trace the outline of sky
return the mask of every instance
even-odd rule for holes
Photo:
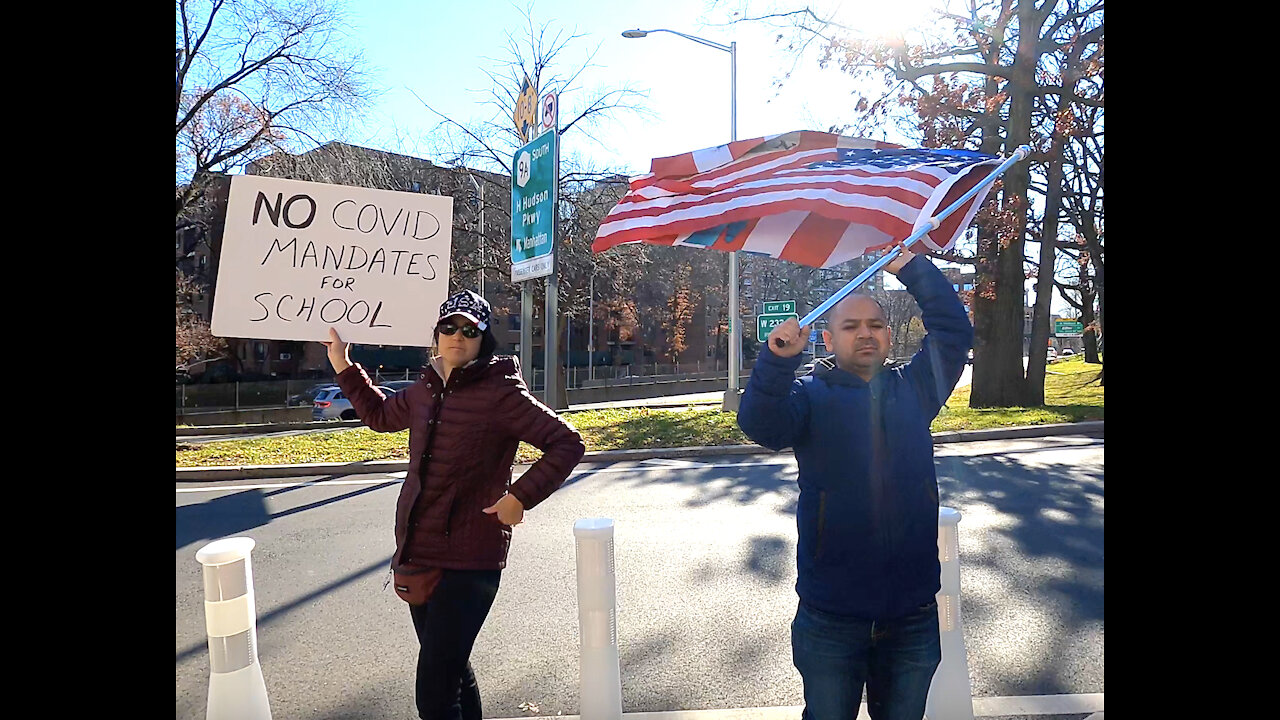
[[[743,139],[803,129],[820,130],[853,121],[850,109],[859,94],[853,80],[836,69],[820,69],[812,53],[800,60],[774,40],[779,30],[759,22],[726,24],[738,4],[705,0],[648,0],[634,4],[573,0],[425,2],[418,0],[351,0],[348,7],[353,28],[350,41],[361,47],[383,94],[363,125],[353,128],[347,142],[431,158],[429,137],[442,121],[421,103],[465,125],[490,120],[511,123],[491,103],[491,80],[483,70],[507,76],[508,34],[521,41],[528,36],[527,8],[535,25],[581,35],[567,46],[554,73],[566,77],[590,60],[590,65],[560,97],[561,122],[566,124],[590,92],[601,87],[628,87],[643,93],[644,117],[624,112],[584,133],[571,130],[562,137],[562,157],[576,153],[598,170],[637,175],[648,171],[651,159],[722,144],[731,139],[731,87],[730,54],[664,31],[633,39],[621,37],[622,30],[665,28],[726,45],[736,41],[736,138]],[[818,0],[809,6],[833,8],[840,23],[866,33],[888,32],[930,22],[931,0]],[[874,137],[910,146],[917,141],[888,128]],[[750,11],[765,12],[757,2]],[[542,87],[540,93],[564,88]]]
[[[595,52],[590,66],[560,99],[562,124],[592,88],[626,86],[640,91],[649,116],[623,114],[591,131],[599,142],[572,130],[564,136],[564,150],[588,155],[596,165],[632,174],[647,172],[650,159],[721,144],[731,139],[730,54],[666,32],[629,40],[621,36],[623,30],[666,28],[725,45],[737,42],[737,138],[742,139],[802,129],[822,130],[849,120],[851,80],[836,70],[820,70],[812,59],[800,63],[772,40],[777,31],[760,24],[712,25],[728,16],[732,3],[706,14],[706,0],[658,0],[621,4],[575,0],[534,0],[532,12],[534,23],[581,34],[566,50],[558,73],[567,76]],[[441,3],[384,0],[351,3],[355,36],[386,92],[363,132],[365,140],[388,139],[398,129],[403,136],[427,135],[440,119],[422,106],[419,97],[440,112],[463,123],[497,118],[497,108],[488,104],[491,81],[482,70],[505,72],[508,32],[521,39],[527,33],[522,4],[493,0]],[[841,15],[862,15],[867,27],[891,25],[885,2],[844,0]],[[899,0],[892,4],[905,20],[923,17],[927,1]],[[778,93],[772,84],[795,65],[793,76]],[[887,137],[898,142],[911,142],[905,137]]]

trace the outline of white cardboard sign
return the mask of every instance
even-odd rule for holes
[[[345,342],[428,347],[439,306],[447,298],[452,224],[452,197],[447,197],[246,175],[232,177],[211,324],[212,334],[222,337],[312,341],[327,341],[329,327],[334,327]]]

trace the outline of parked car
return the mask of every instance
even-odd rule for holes
[[[815,364],[814,362],[807,362],[802,365],[795,371],[796,377],[802,377],[809,374],[814,370]]]
[[[1061,352],[1062,357],[1071,356],[1075,354],[1073,349],[1067,348]]]
[[[418,380],[397,380],[383,383],[382,387],[386,387],[398,392],[416,383]]]
[[[312,416],[314,420],[331,420],[335,419],[348,420],[359,419],[351,404],[338,386],[330,386],[321,390],[314,400]],[[376,386],[384,395],[389,397],[395,393],[393,389],[383,386]]]
[[[967,355],[966,364],[972,365],[973,361],[974,354],[972,349],[970,349]]]
[[[312,405],[317,395],[323,390],[327,388],[337,387],[335,383],[329,382],[312,385],[299,393],[289,397],[286,402],[287,406],[293,407],[300,406]]]

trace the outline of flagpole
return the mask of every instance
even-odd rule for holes
[[[1030,145],[1021,145],[1003,163],[992,171],[989,175],[941,212],[929,219],[928,223],[921,227],[899,245],[895,245],[887,254],[879,259],[825,301],[805,315],[799,322],[801,327],[805,327],[820,317],[833,306],[868,280],[876,272],[896,258],[900,253],[900,248],[907,248],[929,232],[939,227],[942,221],[984,188],[991,184],[1010,167],[1027,156],[1031,150]],[[782,347],[786,344],[775,340],[775,346]]]

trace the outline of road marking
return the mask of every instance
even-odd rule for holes
[[[686,460],[658,458],[642,460],[640,464],[648,463],[648,464],[671,467],[707,467],[706,463],[702,463]]]
[[[387,473],[385,477],[375,480],[335,480],[256,484],[250,485],[226,484],[211,486],[189,487],[176,488],[176,493],[211,492],[233,490],[250,490],[273,489],[313,486],[368,485],[383,484],[392,479],[402,481],[405,471],[393,473]]]
[[[974,711],[976,715],[991,716],[999,716],[1025,714],[1034,715],[1048,715],[1103,712],[1104,693],[1088,693],[1086,694],[1069,694],[973,698]]]
[[[607,473],[634,472],[644,472],[662,469],[662,466],[671,467],[726,468],[765,466],[794,466],[796,462],[792,459],[785,459],[781,461],[767,462],[711,463],[698,463],[690,461],[668,460],[654,459],[659,461],[662,465],[647,466],[642,463],[652,462],[648,460],[639,461],[636,465],[620,467],[608,467],[590,470],[577,470],[573,474],[588,473],[592,474]]]

